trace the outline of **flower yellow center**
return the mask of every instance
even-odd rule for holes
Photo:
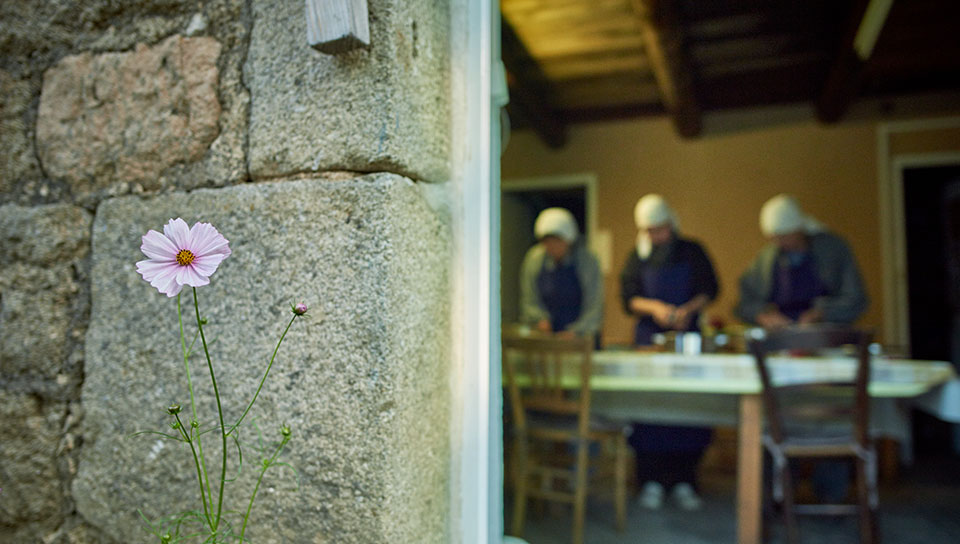
[[[182,266],[186,266],[191,264],[195,259],[195,255],[190,251],[186,249],[181,249],[176,256],[177,263]]]

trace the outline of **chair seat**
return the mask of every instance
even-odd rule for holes
[[[812,441],[819,440],[833,443],[841,441],[846,441],[850,442],[855,441],[854,434],[854,427],[848,422],[826,421],[816,421],[818,422],[803,424],[794,424],[786,421],[783,426],[784,430],[784,435],[793,438],[806,441]]]
[[[844,440],[840,440],[833,442],[818,440],[806,442],[801,440],[792,440],[775,446],[787,457],[803,457],[807,458],[818,457],[864,457],[864,449],[858,444]]]
[[[539,437],[556,436],[558,441],[564,441],[566,437],[574,441],[578,428],[578,422],[576,417],[551,414],[545,414],[530,412],[527,419],[528,432]],[[633,428],[627,423],[614,420],[591,414],[589,421],[588,437],[593,440],[600,440],[619,435],[626,437],[631,434]]]

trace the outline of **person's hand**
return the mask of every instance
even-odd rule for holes
[[[677,308],[673,305],[658,300],[651,308],[651,315],[655,322],[661,327],[665,329],[672,329],[676,320]]]
[[[791,325],[793,322],[786,316],[777,310],[775,309],[769,309],[757,315],[756,320],[758,325],[767,329],[779,329]]]
[[[548,333],[552,331],[552,327],[548,319],[542,319],[538,322],[536,327],[538,331]]]
[[[823,313],[820,309],[812,308],[806,311],[805,311],[799,316],[798,321],[799,324],[808,324],[817,323],[823,320]]]
[[[674,321],[672,325],[673,328],[680,331],[687,330],[693,317],[694,313],[687,305],[681,305],[676,308]]]

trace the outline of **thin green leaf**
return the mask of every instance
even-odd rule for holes
[[[233,437],[237,450],[239,462],[236,475],[232,478],[225,480],[231,482],[236,481],[242,473],[243,463],[243,458],[242,449],[238,437],[235,435],[229,435]]]
[[[152,434],[161,436],[175,440],[175,441],[184,442],[184,440],[180,437],[157,431],[151,431],[138,431],[127,436],[131,438],[138,436],[146,434]]]
[[[289,464],[285,462],[276,462],[272,464],[280,467],[285,467],[294,473],[295,480],[296,484],[296,488],[295,491],[299,492],[300,486],[300,476],[298,472],[294,467]]]
[[[138,507],[137,511],[141,518],[151,529],[154,535],[160,537],[157,526],[152,523]]]

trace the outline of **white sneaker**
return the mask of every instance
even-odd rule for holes
[[[664,488],[660,483],[653,481],[649,481],[642,487],[640,495],[640,504],[645,508],[651,510],[657,510],[662,507],[664,495]]]
[[[681,510],[692,511],[699,510],[702,506],[702,500],[697,494],[692,485],[688,483],[679,483],[673,487],[671,494],[671,498]]]

